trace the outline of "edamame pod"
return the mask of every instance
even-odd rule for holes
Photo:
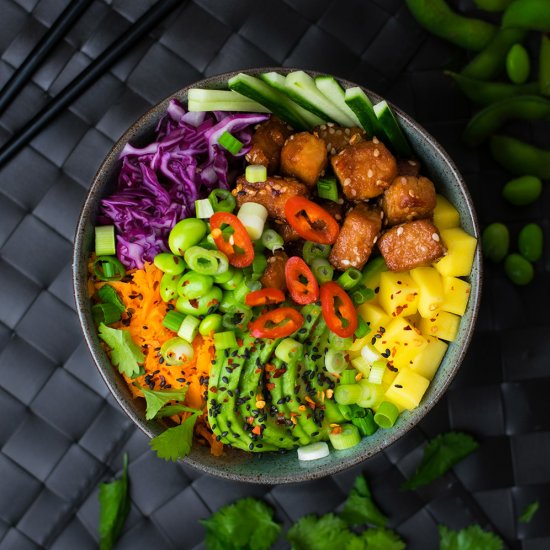
[[[508,7],[513,0],[474,0],[477,7],[486,11],[493,12],[498,12],[502,11]]]
[[[502,28],[511,28],[541,31],[546,32],[550,32],[550,12],[548,0],[516,0],[505,10],[502,20]]]
[[[550,179],[550,151],[543,150],[512,137],[503,135],[492,135],[490,145],[493,157],[498,163],[513,174],[521,175],[529,173],[541,179]]]
[[[520,254],[526,259],[532,262],[536,262],[542,257],[543,249],[543,230],[537,223],[531,223],[524,226],[521,230],[518,237],[518,246]]]
[[[531,263],[520,255],[514,253],[506,257],[505,264],[505,271],[509,279],[515,284],[521,286],[527,285],[532,281],[534,274],[534,270]]]
[[[520,44],[514,44],[510,49],[506,57],[506,68],[508,76],[513,83],[522,84],[526,82],[530,72],[530,60],[526,49]]]
[[[503,197],[510,203],[517,206],[522,206],[530,204],[539,198],[542,191],[542,183],[540,179],[534,176],[527,175],[508,181],[502,191]]]
[[[539,92],[543,95],[550,96],[550,37],[544,33],[541,37],[541,43],[539,57],[539,73],[538,77],[539,83]]]
[[[482,237],[482,248],[484,256],[493,262],[497,263],[503,260],[508,253],[509,245],[509,230],[503,223],[492,223],[483,230]]]

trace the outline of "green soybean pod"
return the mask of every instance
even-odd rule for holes
[[[550,32],[550,11],[548,8],[548,0],[516,0],[510,4],[504,13],[501,23],[503,28],[516,28],[546,32]]]
[[[532,262],[536,262],[542,257],[543,249],[543,230],[537,223],[531,223],[524,226],[520,231],[518,238],[518,246],[520,254],[526,259]]]
[[[542,192],[542,182],[538,177],[526,175],[509,181],[507,182],[502,191],[503,197],[510,203],[517,206],[524,206],[532,203],[538,199]]]
[[[509,136],[496,134],[492,136],[490,142],[490,147],[493,158],[506,169],[513,174],[520,176],[526,174],[530,174],[538,177],[541,179],[550,179],[550,151],[544,150],[518,139]]]
[[[496,263],[502,261],[508,253],[510,237],[508,228],[503,223],[492,223],[483,230],[482,237],[482,247],[484,255],[486,258]]]
[[[550,96],[550,37],[546,34],[541,34],[541,41],[539,59],[539,76],[538,74],[539,92],[543,95]]]
[[[510,49],[506,57],[506,69],[509,79],[516,84],[522,84],[526,82],[530,72],[530,59],[527,50],[520,44],[514,44]]]
[[[519,254],[514,253],[507,256],[504,265],[505,271],[509,279],[515,284],[521,286],[527,285],[532,281],[534,274],[534,270],[532,264],[522,256]]]
[[[513,0],[474,0],[474,2],[478,8],[491,12],[497,12],[505,10],[510,4]]]

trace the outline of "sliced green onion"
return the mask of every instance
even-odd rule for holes
[[[251,240],[255,241],[261,238],[268,215],[268,211],[263,205],[252,202],[247,202],[242,205],[238,212],[237,216],[242,223],[251,239]]]
[[[262,283],[255,279],[249,278],[245,280],[245,283],[246,287],[251,291],[256,291],[261,289],[262,287]]]
[[[301,354],[303,349],[303,345],[299,342],[291,338],[286,338],[277,345],[275,352],[275,356],[283,362],[287,363]]]
[[[234,291],[234,297],[236,302],[240,303],[244,303],[246,296],[251,290],[248,286],[247,281],[243,279],[241,282]]]
[[[113,323],[118,322],[121,318],[121,312],[118,307],[114,304],[110,303],[101,303],[95,304],[92,308],[92,313],[94,320],[98,325],[102,323],[109,325]]]
[[[311,268],[314,275],[316,279],[320,284],[331,281],[334,273],[334,269],[330,263],[324,258],[315,258],[311,264]]]
[[[352,300],[355,305],[360,305],[367,301],[371,300],[376,296],[373,290],[366,287],[360,286],[352,289],[349,293]]]
[[[347,367],[347,363],[346,358],[344,353],[345,352],[331,348],[326,352],[325,359],[325,367],[328,372],[334,374],[339,374]]]
[[[206,316],[200,323],[199,328],[199,333],[203,336],[208,336],[220,330],[222,326],[222,315],[214,313]]]
[[[355,407],[364,413],[364,416],[359,414],[355,413],[351,419],[351,421],[358,429],[360,433],[363,437],[372,435],[378,430],[378,426],[374,420],[374,415],[371,409],[360,409],[359,407]]]
[[[240,152],[244,144],[228,132],[226,130],[218,139],[218,144],[225,149],[234,155]]]
[[[371,328],[370,325],[359,316],[358,317],[358,324],[357,328],[354,333],[354,336],[359,339],[364,337],[371,332]]]
[[[267,180],[267,168],[262,165],[247,165],[245,171],[245,176],[246,180],[250,183],[256,183],[263,182]]]
[[[255,256],[252,265],[252,269],[254,274],[258,274],[263,275],[264,272],[267,267],[267,259],[265,255],[260,253],[261,254],[255,254]]]
[[[197,299],[209,292],[213,285],[213,278],[207,275],[203,275],[199,273],[189,272],[182,276],[178,283],[177,288],[178,295],[190,299]]]
[[[108,256],[115,255],[116,251],[115,233],[115,229],[114,225],[109,225],[105,226],[95,226],[95,252],[97,256]]]
[[[369,373],[370,375],[371,363],[367,362],[361,355],[351,360],[351,364],[355,369],[363,374],[363,376],[368,378]]]
[[[283,249],[284,242],[283,238],[275,231],[271,229],[266,229],[263,233],[261,239],[263,245],[271,251],[273,252],[279,249]]]
[[[214,275],[222,273],[227,270],[229,264],[225,255],[218,251],[210,250],[197,246],[193,246],[185,250],[184,257],[189,269],[197,273],[205,275]]]
[[[223,297],[219,305],[220,312],[227,313],[234,311],[238,306],[243,305],[238,303],[235,299],[234,295],[234,291],[228,290],[223,293]]]
[[[235,273],[233,268],[229,267],[228,266],[228,270],[222,273],[213,276],[213,280],[215,284],[223,285],[232,279]]]
[[[343,385],[348,384],[355,384],[356,382],[355,377],[357,373],[353,370],[349,369],[345,369],[341,374],[340,378],[339,383]]]
[[[234,331],[235,330],[245,330],[252,319],[252,310],[248,307],[238,303],[231,311],[224,314],[222,318],[222,324],[223,328]]]
[[[187,315],[183,321],[177,333],[179,337],[185,340],[190,343],[192,343],[198,333],[200,322],[200,320],[195,317],[191,315]]]
[[[237,347],[237,341],[235,335],[232,331],[227,331],[223,332],[215,333],[213,337],[216,349],[226,349],[230,348]]]
[[[339,408],[341,414],[344,418],[346,420],[351,420],[353,416],[353,408],[357,406],[355,405],[344,405],[338,404],[338,410]]]
[[[167,365],[172,366],[181,366],[193,358],[194,354],[193,347],[185,340],[178,337],[174,337],[163,344],[161,348],[160,353]]]
[[[222,288],[226,290],[235,290],[244,279],[244,275],[242,271],[233,270],[231,278],[225,282],[219,283]]]
[[[317,193],[320,198],[329,200],[334,202],[338,202],[339,198],[338,189],[337,183],[335,178],[320,178],[317,182]]]
[[[115,256],[98,256],[93,264],[93,270],[96,277],[102,281],[117,281],[122,279],[126,273],[124,266]]]
[[[347,338],[344,338],[330,331],[328,341],[331,348],[338,350],[344,351],[349,349],[353,343],[353,339],[351,337]]]
[[[108,304],[112,304],[117,307],[121,314],[126,309],[117,292],[111,285],[105,284],[98,290],[97,295],[101,302]]]
[[[371,365],[376,361],[380,359],[380,356],[377,351],[376,351],[368,345],[365,345],[361,350],[361,356]]]
[[[362,392],[361,388],[358,384],[355,383],[351,384],[338,384],[334,391],[334,398],[337,403],[343,405],[349,405],[354,404],[361,398]]]
[[[352,424],[344,424],[340,426],[342,430],[340,433],[335,433],[329,432],[329,438],[332,445],[336,450],[344,450],[356,446],[361,440],[361,436],[357,427]]]
[[[181,313],[174,310],[169,310],[166,314],[162,322],[163,326],[172,331],[177,333],[185,317],[185,315]]]
[[[317,243],[310,241],[306,241],[304,244],[302,253],[304,261],[309,265],[312,263],[315,258],[322,258],[326,259],[330,256],[331,246],[329,245]]]
[[[362,273],[358,270],[352,267],[347,269],[337,280],[337,281],[345,290],[349,290],[355,287],[360,281],[362,277]]]
[[[231,193],[231,192],[225,189],[218,188],[213,190],[210,194],[208,198],[213,208],[214,212],[233,212],[236,206],[236,200]]]
[[[202,199],[200,200],[196,200],[195,203],[196,217],[200,219],[210,219],[214,212],[211,202],[207,199]]]
[[[319,441],[299,448],[297,450],[298,459],[301,461],[310,461],[320,459],[329,456],[330,452],[329,448],[326,442]]]
[[[399,415],[399,411],[397,407],[393,403],[386,401],[382,401],[374,415],[374,421],[380,428],[387,429],[391,428],[395,423]]]
[[[334,399],[325,399],[325,401],[323,402],[325,409],[324,419],[327,424],[344,422],[346,419],[342,413],[339,406]]]
[[[361,388],[362,392],[357,404],[364,408],[373,408],[377,406],[381,402],[383,398],[384,392],[381,385],[372,384],[365,380],[360,380],[358,384]]]
[[[368,382],[372,384],[382,384],[383,377],[387,367],[387,363],[383,359],[379,359],[372,364],[368,379]]]

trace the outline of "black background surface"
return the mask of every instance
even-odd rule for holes
[[[461,68],[466,54],[427,34],[415,24],[402,0],[289,0],[283,1],[197,0],[183,4],[0,172],[0,548],[23,550],[41,547],[69,550],[96,548],[98,515],[97,484],[118,472],[124,450],[130,454],[132,508],[118,549],[202,549],[203,530],[197,521],[221,506],[247,494],[267,499],[287,526],[304,514],[339,510],[358,472],[366,472],[378,502],[411,549],[437,549],[437,523],[459,529],[475,521],[495,530],[514,548],[541,550],[550,548],[550,392],[549,247],[536,267],[536,281],[522,290],[508,282],[500,267],[487,269],[481,312],[471,350],[449,392],[420,425],[384,452],[351,471],[310,483],[273,487],[232,483],[201,475],[186,466],[161,462],[148,450],[146,438],[125,417],[100,380],[86,350],[75,313],[70,280],[71,243],[80,207],[99,163],[120,134],[151,105],[201,76],[248,67],[282,65],[320,70],[353,80],[390,99],[424,125],[450,151],[469,185],[482,225],[497,220],[509,223],[514,236],[525,221],[539,221],[548,235],[549,190],[534,206],[514,208],[500,198],[500,188],[507,177],[491,160],[486,150],[467,151],[459,137],[473,109],[443,75],[441,68]],[[145,0],[95,1],[6,113],[0,117],[1,144],[152,4]],[[62,0],[0,0],[0,81],[2,85],[66,5]],[[400,484],[417,466],[426,439],[449,429],[469,431],[481,441],[480,449],[442,479],[416,492],[400,492]],[[517,127],[517,134],[550,146],[547,126]],[[530,524],[517,524],[517,515],[531,501],[540,500],[541,509]]]

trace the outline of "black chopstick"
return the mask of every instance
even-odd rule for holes
[[[73,0],[61,14],[23,62],[0,91],[0,115],[28,81],[34,72],[49,53],[59,41],[63,39],[67,32],[88,6],[92,0]]]
[[[122,36],[118,38],[86,68],[49,102],[43,110],[36,115],[15,135],[0,149],[0,168],[18,152],[55,117],[100,77],[124,54],[141,38],[160,22],[173,8],[187,4],[179,0],[160,0],[135,22]]]

